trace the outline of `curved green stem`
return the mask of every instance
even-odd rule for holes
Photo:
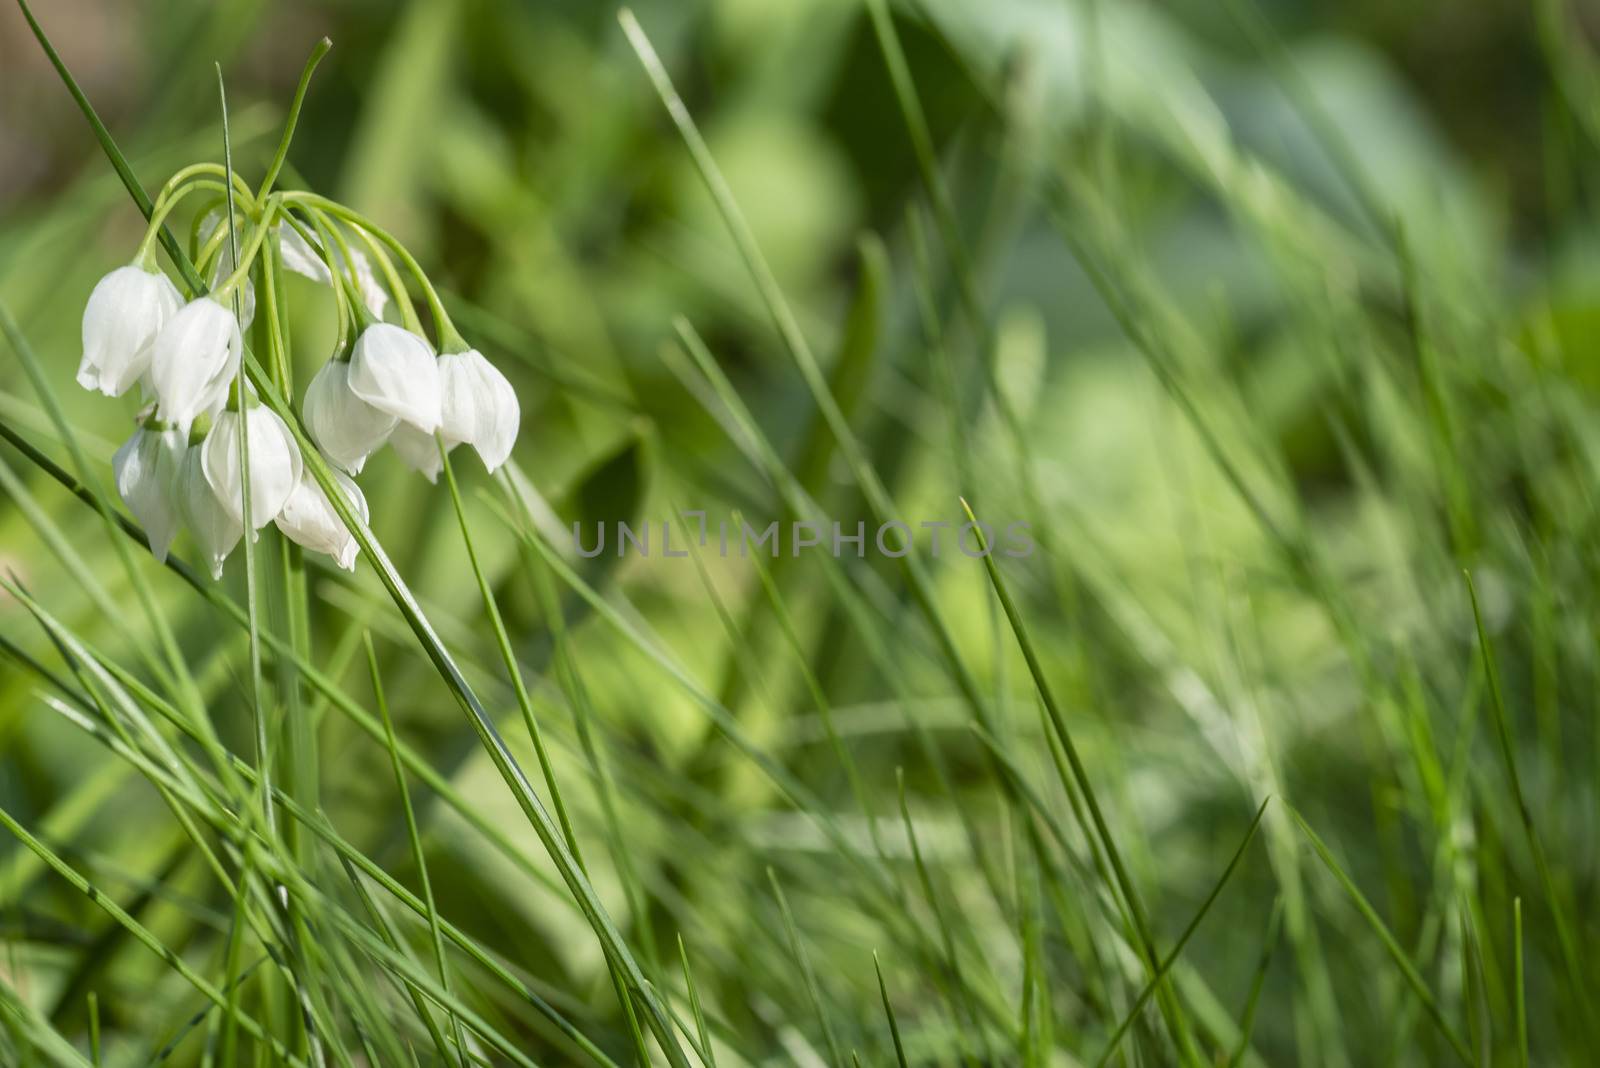
[[[215,163],[203,162],[188,165],[172,175],[158,192],[154,206],[159,209],[169,198],[182,195],[188,191],[179,189],[185,183],[202,176],[208,176],[232,182],[236,195],[247,211],[253,211],[258,198],[238,174],[230,174],[224,166]]]
[[[288,114],[280,143],[264,177],[257,197],[263,199],[267,196],[284,164],[298,121],[310,80],[317,65],[331,47],[331,40],[325,36],[316,43],[302,71]]]
[[[359,333],[376,320],[367,307],[360,291],[359,281],[355,273],[351,251],[340,232],[336,221],[325,213],[319,211],[314,213],[320,231],[324,236],[330,274],[330,283],[344,292],[351,308],[352,317]]]
[[[354,231],[365,245],[376,262],[399,309],[403,326],[421,335],[422,326],[410,293],[399,276],[389,255],[380,242],[364,228],[355,227]]]
[[[279,203],[270,197],[263,214],[251,233],[249,242],[242,253],[236,253],[234,270],[226,280],[213,291],[213,298],[221,302],[244,282],[256,256],[269,232],[275,216],[279,209]]]
[[[412,255],[398,239],[359,213],[335,201],[313,193],[289,193],[284,196],[316,207],[360,230],[365,230],[392,250],[420,285],[435,321],[439,339],[439,351],[443,353],[463,351],[469,347],[453,324],[430,280]]]
[[[226,193],[227,187],[226,183],[197,178],[173,189],[164,188],[155,206],[145,232],[137,248],[133,262],[143,263],[150,257],[152,247],[166,219],[182,200],[192,192],[209,189]],[[195,168],[185,168],[191,172]],[[209,167],[214,165],[195,165]]]
[[[324,263],[328,266],[336,308],[337,325],[336,342],[334,349],[335,359],[345,355],[353,338],[351,327],[352,314],[348,304],[347,295],[335,275],[333,265],[329,262],[331,255],[327,250],[326,237],[321,237],[322,222],[316,214],[308,211],[307,218],[318,231],[318,235],[313,235],[291,212],[285,211],[284,220],[295,229],[310,248],[322,250]]]

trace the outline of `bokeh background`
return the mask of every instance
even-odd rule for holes
[[[1581,1008],[1508,802],[1462,570],[1473,570],[1499,654],[1519,765],[1581,947],[1600,936],[1581,906],[1597,893],[1595,541],[1597,271],[1595,6],[1517,2],[1068,3],[1063,0],[919,0],[894,16],[993,336],[987,354],[1021,439],[993,399],[871,22],[854,0],[700,0],[635,6],[906,520],[959,518],[958,493],[1042,531],[1043,552],[1010,571],[1168,943],[1202,899],[1262,796],[1287,798],[1328,840],[1454,1013],[1489,1020],[1486,1050],[1510,1049],[1511,898],[1528,906],[1533,1044],[1556,1062],[1584,1046]],[[583,2],[113,3],[54,0],[39,17],[149,188],[189,160],[221,156],[214,60],[227,79],[236,166],[253,182],[270,154],[305,54],[322,34],[334,41],[307,99],[286,180],[351,203],[409,243],[474,341],[514,380],[524,413],[516,460],[560,521],[783,514],[674,340],[678,316],[693,324],[767,434],[847,526],[868,514],[699,176],[607,5]],[[868,954],[877,930],[823,846],[647,657],[568,604],[639,867],[661,881],[655,936],[676,928],[707,957],[706,993],[748,1063],[815,1057],[818,1043],[763,872],[782,874],[850,1042],[886,1058]],[[849,794],[819,724],[803,662],[827,695],[892,827],[895,769],[903,766],[946,897],[1006,988],[1021,964],[965,853],[958,807],[1002,824],[993,771],[892,561],[854,568],[911,693],[888,684],[808,561],[778,576],[798,622],[798,659],[740,560],[603,560],[589,577],[621,598],[787,769],[845,811]],[[1251,1057],[1272,1064],[1430,1063],[1448,1057],[1379,944],[1282,809],[1184,956],[1183,981],[1202,1018],[1235,1022],[1253,984],[1274,900],[1286,901],[1290,933],[1269,962]],[[95,280],[129,256],[144,226],[17,11],[0,6],[0,298],[49,366],[72,423],[101,460],[128,434],[135,406],[74,389],[81,305]],[[126,892],[171,885],[149,907],[174,941],[203,946],[215,904],[152,793],[37,703],[38,678],[0,663],[0,802]],[[440,906],[561,993],[617,1049],[615,1008],[588,932],[420,791]],[[313,575],[318,650],[365,694],[352,636],[374,630],[402,733],[486,812],[521,819],[371,576]],[[73,577],[75,555],[126,599],[90,512],[1,446],[0,565],[113,656],[123,627]],[[382,455],[362,478],[377,535],[476,671],[492,675],[493,657],[445,496]],[[328,711],[320,723],[323,805],[344,833],[408,881],[413,877],[384,752]],[[574,794],[588,785],[526,564],[473,465],[468,505]],[[50,1006],[74,938],[103,921],[4,847],[0,907],[17,918],[7,979]],[[1039,739],[1031,686],[974,561],[930,561],[940,603],[965,657],[1021,737]],[[248,749],[237,641],[182,586],[161,586],[230,741]],[[1105,1026],[1076,931],[1051,925],[1062,1047],[1090,1059]],[[888,968],[919,1058],[949,1057],[923,969],[903,959]],[[96,965],[108,1027],[135,1031],[149,962],[123,947]],[[325,292],[294,279],[296,377],[307,381],[333,341]],[[0,419],[62,456],[19,366],[0,357]],[[860,366],[840,366],[857,297],[876,278],[875,345]],[[900,717],[909,706],[955,772],[956,795],[944,796]],[[0,597],[0,633],[44,659],[51,648],[19,606]],[[1274,526],[1314,547],[1322,587],[1285,554]],[[620,915],[630,906],[603,861],[597,877]],[[956,370],[951,399],[936,372],[939,337]],[[530,1027],[529,1046],[560,1061],[566,1048]],[[586,800],[578,822],[598,837],[601,817]],[[505,683],[486,683],[513,725]],[[1046,747],[1026,763],[1048,781]]]

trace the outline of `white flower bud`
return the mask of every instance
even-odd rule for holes
[[[151,551],[158,561],[165,562],[179,522],[174,494],[175,478],[187,450],[186,439],[175,429],[155,430],[142,426],[117,450],[113,460],[115,483],[120,497],[145,530]]]
[[[110,272],[97,283],[87,300],[82,323],[83,354],[76,381],[86,389],[97,390],[109,396],[120,396],[150,368],[154,340],[164,325],[183,305],[181,294],[165,275],[130,264]]]
[[[491,474],[508,458],[516,439],[520,423],[520,410],[516,394],[505,376],[475,349],[463,352],[442,354],[438,359],[441,393],[441,434],[448,446],[462,441],[474,447]]]
[[[374,407],[386,412],[428,434],[436,430],[440,422],[440,393],[438,372],[432,350],[425,339],[399,326],[386,323],[375,323],[367,328],[357,340],[350,363],[349,386],[356,395]]]
[[[221,577],[223,562],[242,536],[242,525],[222,504],[206,478],[203,468],[203,447],[192,447],[187,450],[175,479],[173,492],[180,516],[193,535],[214,579]]]
[[[279,513],[301,479],[303,466],[299,448],[287,426],[279,416],[264,406],[256,405],[246,412],[226,411],[220,413],[201,447],[204,475],[219,501],[234,519],[243,522],[242,466],[239,451],[239,420],[243,418],[248,440],[250,475],[250,530],[257,530],[269,523]]]
[[[189,302],[167,321],[155,338],[149,376],[159,403],[161,417],[186,434],[196,416],[219,409],[227,397],[228,389],[242,357],[242,341],[238,323],[231,312],[207,296]]]
[[[355,394],[349,387],[350,363],[331,359],[313,378],[307,387],[303,400],[302,413],[311,436],[330,460],[353,475],[360,473],[368,456],[382,446],[397,425],[396,416],[372,406]]]
[[[359,548],[355,539],[332,506],[322,489],[309,470],[305,470],[299,482],[275,520],[278,529],[287,537],[309,550],[324,553],[334,558],[340,567],[352,571]],[[334,467],[332,474],[349,503],[364,523],[368,518],[368,507],[362,492],[352,480]]]
[[[423,474],[430,483],[435,483],[443,465],[437,442],[432,434],[425,434],[402,422],[390,437],[389,443],[406,466]],[[454,443],[446,442],[446,449],[452,448]]]

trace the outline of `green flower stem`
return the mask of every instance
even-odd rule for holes
[[[222,302],[244,283],[280,208],[276,199],[270,198],[264,209],[260,221],[256,223],[244,252],[240,254],[235,245],[235,270],[213,293],[214,299]]]
[[[269,240],[262,254],[262,300],[257,315],[258,324],[265,315],[265,324],[257,329],[264,332],[265,346],[268,357],[268,368],[276,385],[288,395],[292,393],[290,364],[279,298],[281,279],[281,260],[277,246]]]
[[[159,210],[169,199],[182,196],[185,191],[179,188],[192,180],[208,176],[227,182],[231,180],[237,198],[242,201],[247,211],[253,210],[257,199],[253,192],[237,174],[231,175],[224,166],[216,163],[203,162],[189,165],[176,172],[158,192],[154,205]]]
[[[309,204],[361,230],[365,230],[392,250],[420,285],[435,321],[439,344],[439,351],[443,353],[464,351],[469,347],[453,324],[436,290],[416,260],[398,239],[359,213],[335,201],[312,193],[297,192],[284,195],[299,202]]]
[[[269,193],[286,160],[311,77],[323,57],[332,47],[332,41],[324,35],[314,46],[301,73],[289,110],[281,140],[260,187],[258,198],[264,199]]]
[[[387,251],[367,230],[358,227],[353,230],[364,244],[376,262],[389,290],[400,311],[403,327],[418,334],[422,334],[422,326],[409,291],[400,278]]]
[[[315,214],[307,213],[307,217],[318,232],[315,236],[298,220],[286,212],[285,217],[311,248],[322,250],[324,263],[328,266],[336,310],[337,322],[336,343],[334,347],[335,358],[348,358],[350,348],[358,332],[353,326],[353,314],[348,296],[341,284],[331,262],[331,257],[325,237],[321,236],[322,226],[321,220]]]
[[[164,191],[161,199],[157,202],[146,230],[136,250],[133,262],[143,264],[150,260],[153,245],[167,217],[186,196],[194,191],[207,190],[226,192],[227,186],[222,182],[198,179],[189,182],[170,195]]]
[[[358,280],[355,276],[351,251],[340,232],[337,223],[324,213],[315,212],[320,233],[324,234],[324,246],[327,251],[331,285],[344,291],[349,302],[354,320],[359,330],[363,330],[375,321],[361,294]],[[338,256],[332,255],[336,249]]]

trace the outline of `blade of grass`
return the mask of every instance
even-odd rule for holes
[[[963,1018],[962,1023],[976,1033],[985,1050],[986,1058],[992,1064],[996,1058],[970,996],[968,983],[944,907],[936,891],[919,843],[907,800],[903,768],[896,767],[895,771],[899,808],[919,883],[939,930],[944,959],[957,991],[954,1006]],[[962,1058],[970,1062],[974,1055],[963,1040]]]
[[[1283,916],[1283,898],[1281,894],[1275,898],[1261,952],[1254,973],[1239,1027],[1239,1038],[1227,1062],[1226,1068],[1234,1068],[1241,1064],[1250,1046],[1256,1016]]]
[[[32,835],[4,809],[0,807],[0,823],[27,848],[35,853],[63,879],[129,931],[136,939],[215,1005],[226,1008],[227,1002],[224,995],[186,963],[150,931],[117,905],[43,843]],[[270,1045],[275,1055],[296,1068],[307,1068],[306,1063],[266,1032],[254,1018],[241,1010],[234,1009],[240,1027],[259,1041]]]
[[[496,599],[479,560],[471,529],[447,447],[442,438],[436,434],[436,443],[446,484],[468,558],[487,617],[491,625],[504,670],[512,685],[525,726],[528,732],[568,850],[572,853],[579,874],[586,877],[587,869],[527,690]],[[641,1065],[648,1064],[648,1053],[637,1027],[633,998],[629,993],[629,983],[618,962],[608,956],[607,960],[621,1008],[635,1040],[636,1052]],[[671,1041],[669,1025],[664,1042]]]
[[[716,1068],[714,1051],[709,1037],[698,991],[689,962],[685,945],[681,933],[677,937],[681,965],[699,1040],[699,1046],[706,1068]]]
[[[374,696],[383,724],[396,785],[401,801],[413,862],[417,869],[432,942],[432,947],[441,988],[448,992],[450,988],[449,970],[428,868],[396,741],[395,730],[384,693],[378,662],[369,633],[364,633],[363,638]],[[456,1046],[457,1062],[465,1066],[468,1049],[459,1019],[452,1014],[449,1018]]]
[[[1034,647],[1027,628],[999,570],[981,524],[963,499],[962,505],[976,533],[980,552],[994,589],[1035,684],[1048,722],[1067,759],[1071,775],[1069,789],[1076,788],[1088,811],[1095,836],[1111,868],[1116,889],[1132,920],[1137,937],[1136,946],[1145,966],[1155,979],[1160,958],[1156,951],[1147,916],[1101,808],[1094,789]],[[1175,1026],[1174,1037],[1185,1032],[1177,1021],[1183,1018],[1174,997],[1166,1013]]]
[[[1590,1001],[1585,977],[1570,923],[1557,891],[1542,844],[1534,824],[1532,813],[1523,790],[1514,753],[1514,745],[1497,666],[1483,621],[1476,587],[1469,572],[1462,571],[1472,608],[1480,653],[1487,681],[1499,748],[1519,821],[1537,872],[1540,883],[1555,925],[1563,961],[1575,995],[1587,1018]]]
[[[808,1000],[816,1016],[833,1064],[842,1065],[843,1061],[837,1039],[828,1013],[823,1005],[814,969],[803,943],[792,913],[773,868],[768,866],[766,873],[781,914],[792,954],[799,969]]]
[[[890,1001],[877,951],[875,949],[872,954],[881,1000],[890,1031],[897,1062],[899,1068],[909,1068],[896,1015]]]
[[[1444,1017],[1433,995],[1409,958],[1367,899],[1338,863],[1331,851],[1295,808],[1285,805],[1326,867],[1339,883],[1358,911],[1377,935],[1404,978],[1447,1043],[1464,1064],[1473,1065],[1473,1058],[1469,1047]]]
[[[1519,1064],[1524,1068],[1529,1068],[1529,1050],[1526,1005],[1522,913],[1522,900],[1518,897],[1513,900],[1514,941],[1515,1017]]]
[[[1270,797],[1263,800],[1238,847],[1219,878],[1168,954],[1160,963],[1157,976],[1144,986],[1132,1007],[1113,1033],[1105,1048],[1095,1063],[1098,1068],[1107,1064],[1116,1051],[1126,1033],[1161,981],[1176,963],[1184,948],[1228,883],[1254,837],[1270,801]]]

